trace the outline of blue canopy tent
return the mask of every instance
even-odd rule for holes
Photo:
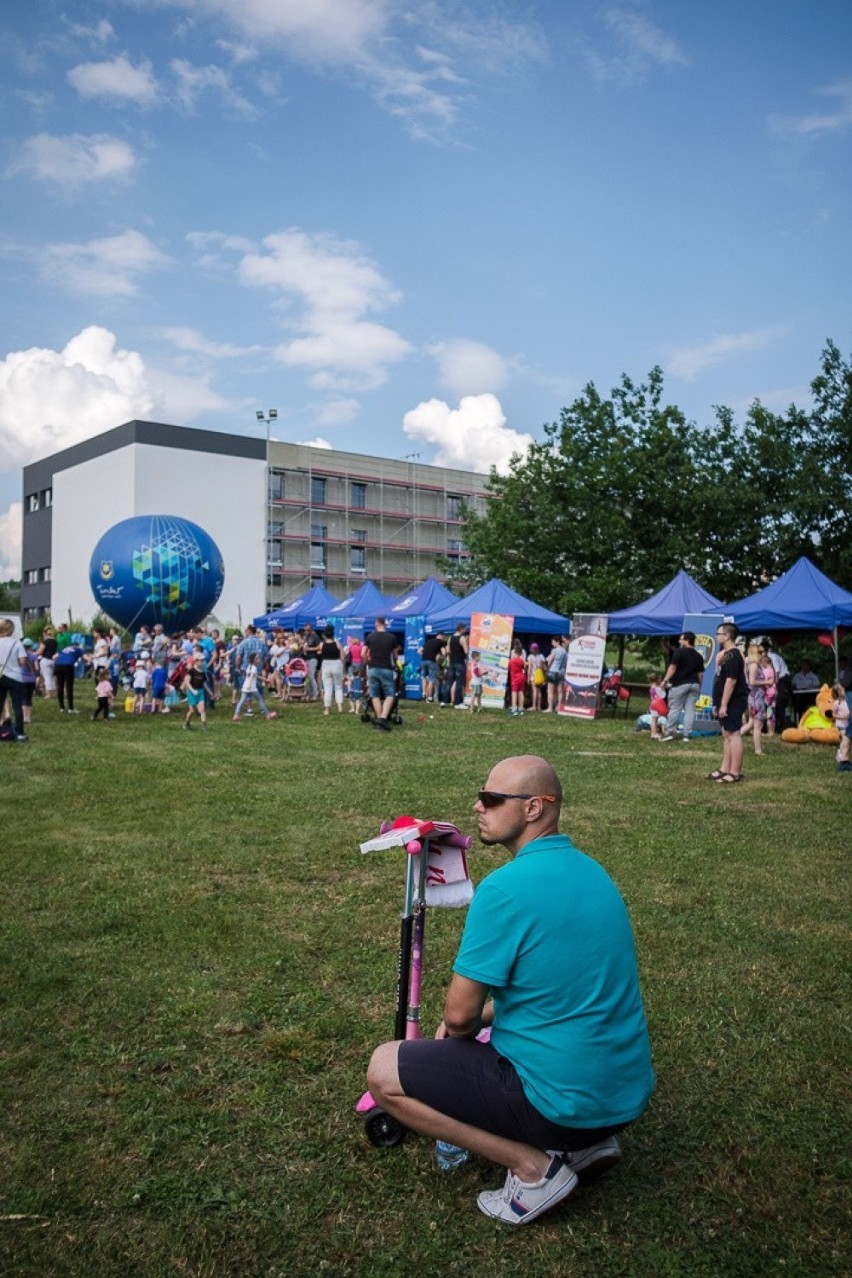
[[[255,618],[253,624],[266,632],[279,627],[289,630],[297,630],[305,625],[324,626],[329,612],[338,605],[338,600],[318,584],[289,603],[263,616]]]
[[[365,630],[373,628],[376,616],[386,616],[390,606],[394,601],[385,597],[372,580],[366,580],[355,594],[346,598],[329,611],[328,618],[329,625],[337,617],[345,618],[354,617],[364,618]]]
[[[618,635],[668,636],[678,634],[682,627],[685,614],[726,610],[721,601],[697,584],[682,568],[670,582],[655,594],[638,604],[609,614],[608,633]]]
[[[434,578],[428,578],[422,583],[397,597],[388,608],[386,614],[388,626],[391,630],[398,631],[405,629],[405,619],[410,616],[423,616],[427,618],[431,615],[453,605],[459,601],[457,596]]]
[[[440,630],[454,629],[460,623],[469,624],[473,613],[490,613],[514,616],[514,631],[528,634],[545,635],[561,635],[570,633],[568,619],[548,610],[519,594],[499,579],[494,578],[467,596],[446,608],[426,618],[426,633],[434,634]]]
[[[852,594],[839,586],[818,569],[807,557],[803,556],[785,573],[768,586],[751,596],[727,606],[724,610],[726,616],[731,616],[741,631],[748,632],[791,630],[837,630],[839,626],[852,627]]]

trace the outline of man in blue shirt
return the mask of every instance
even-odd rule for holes
[[[653,1090],[654,1080],[631,927],[622,898],[606,871],[557,832],[563,790],[551,765],[538,756],[519,756],[497,763],[475,803],[480,839],[487,846],[502,844],[514,857],[480,883],[469,911],[436,1039],[385,1043],[376,1049],[368,1070],[368,1085],[376,1103],[410,1129],[468,1149],[509,1169],[503,1189],[480,1193],[477,1204],[485,1214],[513,1225],[529,1222],[573,1193],[580,1173],[604,1170],[622,1156],[615,1135],[642,1113]],[[486,1025],[491,1031],[489,1043],[476,1038]]]

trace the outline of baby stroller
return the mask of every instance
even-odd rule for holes
[[[404,687],[404,681],[403,666],[397,664],[394,669],[394,696],[388,718],[391,723],[398,726],[402,724],[403,720],[399,712],[399,703]],[[367,689],[361,700],[361,719],[363,723],[373,723],[377,721],[369,693],[369,683],[367,679]]]
[[[308,689],[308,667],[306,661],[302,658],[297,656],[292,658],[285,667],[285,679],[286,699],[292,701],[306,700]]]

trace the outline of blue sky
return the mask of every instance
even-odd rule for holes
[[[605,394],[623,371],[638,381],[656,363],[665,369],[667,397],[704,425],[722,403],[742,416],[755,396],[772,408],[805,405],[826,337],[849,353],[852,6],[839,0],[719,0],[711,7],[660,0],[530,0],[133,0],[34,0],[4,7],[0,22],[0,273],[0,576],[17,574],[22,463],[137,416],[258,435],[255,409],[278,408],[277,437],[482,470],[524,447],[592,379]]]

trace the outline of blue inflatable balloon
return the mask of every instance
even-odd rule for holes
[[[150,515],[130,518],[117,523],[100,538],[91,556],[89,573],[91,586],[98,605],[106,614],[125,629],[161,624],[167,633],[195,627],[211,612],[219,598],[224,584],[224,567],[221,553],[210,535],[196,524],[184,518],[168,515]]]

